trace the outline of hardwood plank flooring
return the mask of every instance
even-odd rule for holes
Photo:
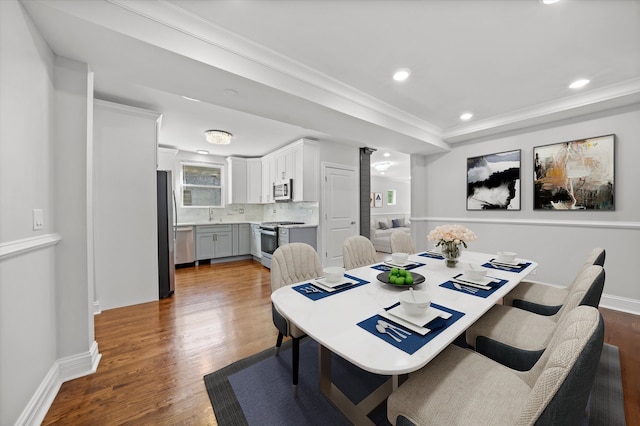
[[[106,425],[217,425],[204,385],[203,376],[245,357],[274,346],[277,333],[271,319],[269,270],[250,260],[220,264],[184,268],[176,270],[176,292],[172,297],[158,301],[105,311],[95,317],[95,334],[102,357],[96,373],[63,384],[42,424]],[[606,341],[620,347],[627,424],[640,426],[640,317],[606,309],[601,309],[606,322]]]

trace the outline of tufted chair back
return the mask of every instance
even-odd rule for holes
[[[371,264],[376,263],[376,251],[373,245],[369,239],[363,236],[356,235],[348,238],[344,241],[342,252],[343,252],[343,261],[345,269],[352,269]]]
[[[416,251],[411,236],[407,233],[403,231],[398,230],[391,233],[390,239],[391,249],[393,253],[399,253],[414,254]]]
[[[283,286],[292,284],[301,281],[320,277],[323,273],[320,259],[316,251],[310,245],[303,243],[290,243],[277,248],[272,257],[271,274],[271,288],[272,292]]]

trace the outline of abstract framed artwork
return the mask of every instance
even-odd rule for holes
[[[520,184],[521,150],[514,150],[499,153],[467,158],[467,210],[493,210],[497,209],[512,210],[520,210]]]
[[[615,134],[586,139],[576,140],[535,147],[533,151],[534,157],[534,209],[539,210],[614,210],[614,182]]]

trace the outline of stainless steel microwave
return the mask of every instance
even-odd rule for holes
[[[273,197],[275,201],[292,201],[292,179],[285,180],[274,182],[273,193]]]

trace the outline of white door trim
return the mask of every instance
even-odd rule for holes
[[[326,214],[326,209],[328,194],[327,182],[326,180],[328,168],[336,168],[354,172],[354,177],[356,180],[356,187],[359,187],[359,169],[355,166],[322,161],[321,164],[321,181],[320,186],[321,194],[321,202],[319,207],[320,221],[320,232],[321,236],[320,241],[320,246],[318,249],[318,253],[321,257],[322,265],[325,266],[326,259],[325,254],[325,249],[327,246],[327,239],[328,226]],[[355,211],[359,212],[359,206],[360,194],[358,193],[353,197],[352,202],[354,203]],[[355,229],[359,229],[359,214],[356,217]]]

